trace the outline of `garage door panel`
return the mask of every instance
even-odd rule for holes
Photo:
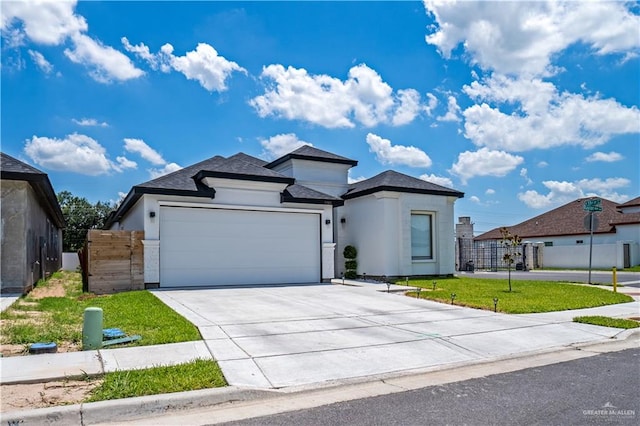
[[[171,207],[162,207],[160,218],[161,286],[189,286],[206,285],[319,282],[320,278],[320,227],[318,214],[212,209],[202,209]]]

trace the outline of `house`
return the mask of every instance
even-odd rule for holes
[[[107,227],[116,230],[144,230],[144,278],[146,287],[166,287],[238,284],[267,284],[319,282],[339,276],[344,270],[343,248],[353,244],[358,250],[359,273],[371,276],[403,276],[431,274],[450,274],[454,273],[453,204],[463,193],[391,171],[354,184],[348,184],[348,170],[357,165],[357,161],[309,146],[304,146],[269,163],[241,152],[227,158],[216,156],[159,178],[134,186],[108,221]]]
[[[1,179],[1,288],[2,293],[25,293],[31,290],[36,282],[47,277],[52,273],[60,269],[62,261],[62,230],[64,226],[64,219],[53,188],[46,174],[39,170],[4,153],[0,153],[1,159],[0,175]]]
[[[525,260],[528,268],[540,267],[587,268],[589,264],[589,255],[591,234],[589,230],[589,213],[584,210],[586,201],[591,198],[581,198],[516,225],[507,228],[511,233],[521,237],[525,246]],[[626,268],[640,264],[640,212],[632,210],[639,205],[638,197],[624,204],[620,204],[604,199],[600,199],[602,211],[594,213],[594,219],[592,257],[592,268]],[[500,228],[496,228],[474,238],[475,245],[499,241],[501,237]]]

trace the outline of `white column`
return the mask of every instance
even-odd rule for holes
[[[335,278],[334,258],[335,243],[323,243],[322,250],[322,280]]]
[[[142,240],[144,248],[144,283],[159,283],[159,263],[160,259],[159,254],[160,244],[160,240]]]

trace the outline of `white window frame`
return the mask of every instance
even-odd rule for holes
[[[434,226],[435,220],[435,215],[433,212],[417,211],[411,211],[410,224],[409,223],[410,231],[411,257],[412,262],[433,262],[435,259],[435,233]],[[413,216],[425,216],[429,218],[429,246],[430,252],[427,256],[417,255],[414,254],[414,234],[412,230]]]

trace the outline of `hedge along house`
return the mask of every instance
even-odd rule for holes
[[[395,172],[387,172],[355,184],[348,184],[348,170],[358,162],[309,146],[304,146],[270,163],[242,153],[226,158],[217,156],[145,183],[133,187],[106,225],[112,229],[144,231],[144,273],[146,287],[175,287],[245,284],[253,285],[321,282],[339,276],[344,269],[343,247],[351,243],[358,248],[359,271],[372,275],[399,276],[425,274],[450,274],[454,272],[453,203],[462,193]]]
[[[39,170],[4,153],[0,153],[1,157],[0,173],[1,181],[1,280],[0,289],[2,293],[28,293],[38,280],[47,278],[50,274],[60,269],[62,265],[62,230],[64,226],[64,218],[52,186],[46,174]]]

